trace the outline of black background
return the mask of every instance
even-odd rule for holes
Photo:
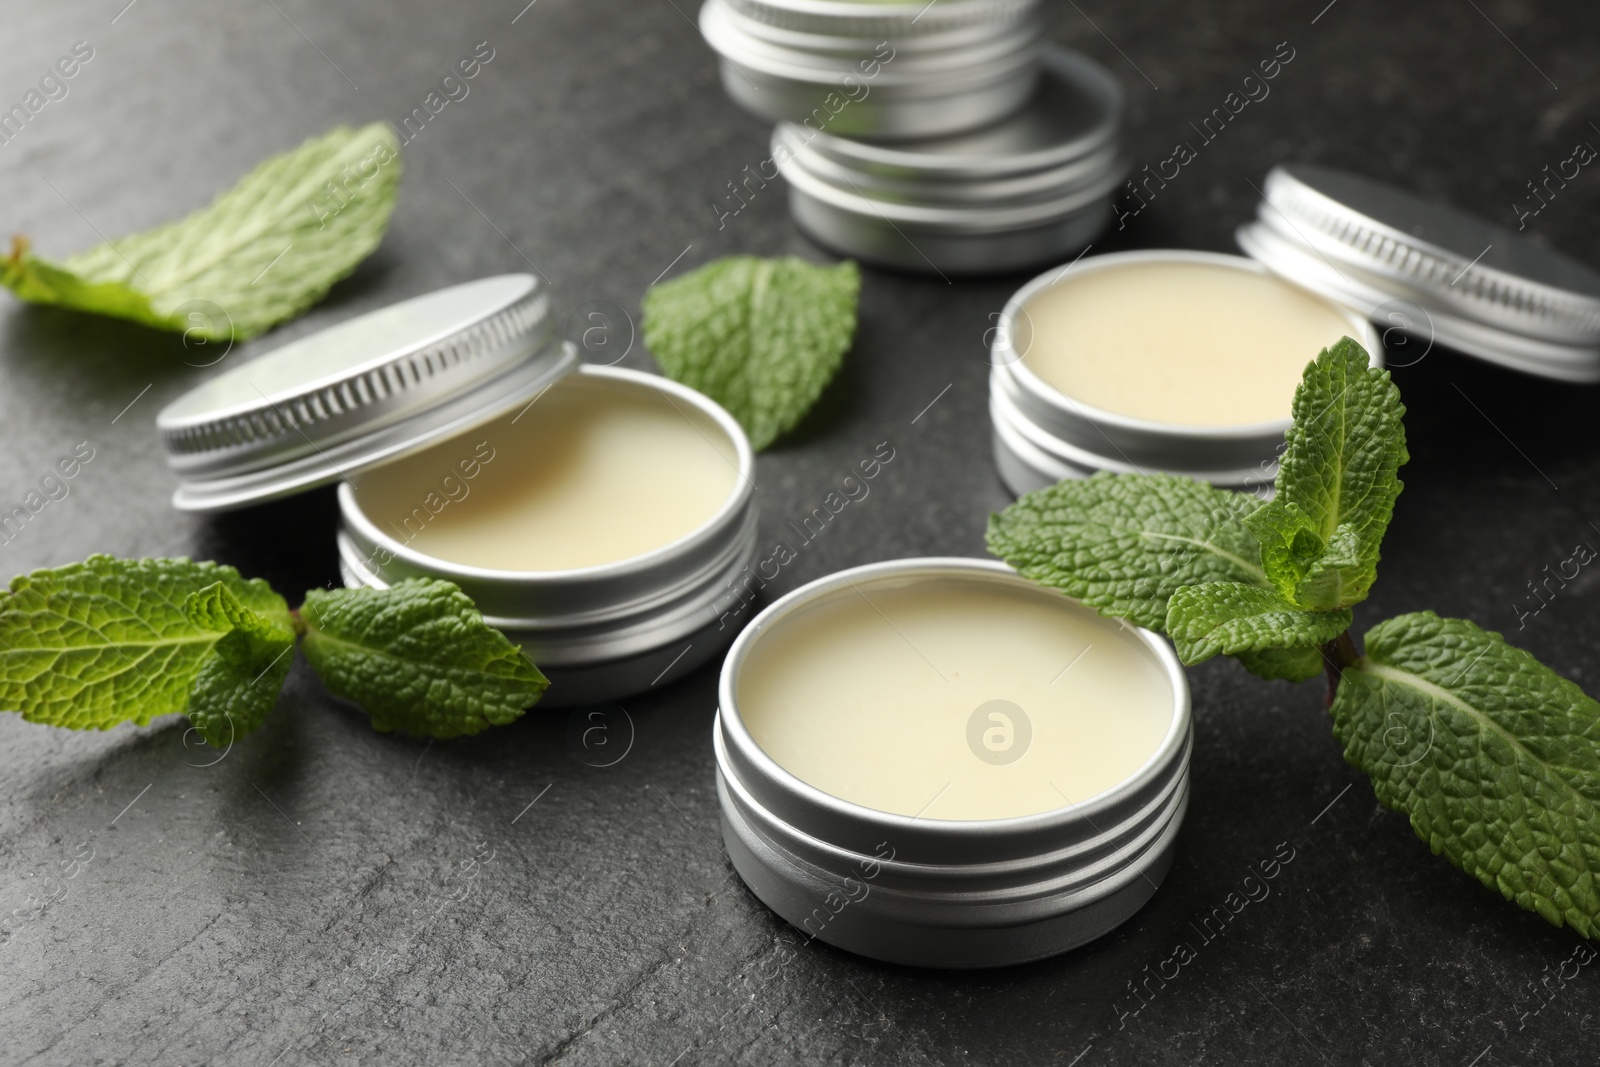
[[[1600,1022],[1594,968],[1557,980],[1579,939],[1500,899],[1434,856],[1339,756],[1316,684],[1263,683],[1220,661],[1191,671],[1196,719],[1193,796],[1173,873],[1147,908],[1103,941],[1050,962],[988,973],[926,973],[876,964],[801,939],[742,888],[719,845],[710,738],[714,668],[611,712],[627,757],[607,769],[584,765],[563,712],[540,712],[473,740],[430,743],[376,734],[297,664],[269,724],[225,755],[186,745],[180,718],[88,736],[0,717],[0,1061],[35,1063],[680,1063],[1593,1063]],[[650,280],[735,252],[823,256],[793,230],[777,183],[718,228],[714,206],[743,167],[766,159],[767,126],[726,101],[686,0],[337,4],[263,0],[25,5],[12,0],[0,53],[0,103],[13,104],[74,41],[89,40],[95,57],[0,155],[3,224],[57,257],[197,208],[263,158],[340,122],[399,121],[481,40],[495,58],[406,149],[401,204],[380,250],[310,314],[228,354],[224,366],[359,312],[447,284],[537,264],[568,311],[595,300],[632,312]],[[1103,61],[1128,88],[1136,160],[1154,164],[1283,40],[1296,52],[1265,100],[1250,105],[1129,227],[1096,243],[1094,253],[1142,245],[1229,250],[1267,169],[1280,160],[1326,161],[1423,191],[1513,226],[1526,183],[1600,136],[1600,15],[1592,5],[1466,0],[1433,3],[1078,1],[1059,6],[1053,35]],[[95,459],[0,555],[8,574],[105,553],[221,559],[289,593],[336,581],[332,490],[216,519],[178,515],[151,421],[161,406],[208,374],[175,339],[110,321],[21,305],[0,299],[0,498],[8,507],[81,440]],[[953,283],[866,271],[856,348],[812,417],[758,462],[765,543],[885,440],[897,458],[772,585],[775,594],[850,564],[925,554],[981,555],[985,515],[1007,503],[989,458],[984,331],[1023,276]],[[1375,594],[1357,613],[1358,626],[1426,607],[1512,633],[1527,583],[1599,535],[1596,392],[1518,376],[1437,351],[1398,371],[1413,453]],[[1595,571],[1587,570],[1512,638],[1593,692],[1600,678]],[[1595,264],[1600,175],[1587,168],[1528,224],[1535,237]],[[1201,946],[1194,924],[1286,841],[1296,857],[1220,939]],[[1135,1016],[1129,987],[1183,940],[1199,951]],[[624,365],[652,366],[637,343]]]

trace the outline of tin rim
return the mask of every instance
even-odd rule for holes
[[[1039,7],[1038,0],[947,0],[923,26],[918,25],[933,4],[914,0],[904,0],[900,3],[862,3],[857,0],[723,0],[745,17],[776,27],[821,31],[837,27],[849,27],[862,36],[933,34],[974,25],[1004,24],[1027,18]]]
[[[1008,373],[1030,399],[1039,401],[1057,413],[1095,425],[1150,436],[1225,442],[1284,435],[1293,423],[1293,417],[1232,426],[1190,425],[1161,422],[1108,411],[1067,395],[1035,374],[1012,344],[1017,318],[1029,300],[1048,289],[1083,274],[1135,263],[1182,263],[1211,265],[1249,272],[1286,284],[1321,301],[1354,327],[1369,356],[1369,366],[1382,367],[1382,348],[1370,321],[1351,308],[1281,276],[1259,261],[1236,255],[1176,249],[1151,249],[1107,254],[1082,260],[1038,275],[1016,292],[1005,304],[991,352],[991,363]]]
[[[1043,455],[1053,466],[1060,466],[1074,473],[1066,476],[1088,477],[1103,470],[1113,473],[1147,473],[1153,464],[1140,465],[1124,457],[1107,456],[1054,436],[1030,420],[1012,397],[993,380],[1000,371],[997,367],[991,376],[989,412],[994,432],[1002,436],[1007,447],[1021,459],[1032,459],[1019,453],[1018,445]],[[1265,465],[1223,469],[1193,469],[1161,465],[1161,472],[1184,476],[1222,488],[1249,490],[1259,488],[1270,490],[1278,467],[1277,458],[1266,458]],[[1051,478],[1052,483],[1062,478]]]
[[[755,778],[837,825],[840,821],[896,835],[895,839],[920,843],[957,841],[993,846],[1009,840],[1047,837],[1054,831],[1095,823],[1093,819],[1153,786],[1188,747],[1192,721],[1190,693],[1181,663],[1169,642],[1142,627],[1132,629],[1161,666],[1172,692],[1172,717],[1163,739],[1139,768],[1114,786],[1077,803],[1032,814],[997,819],[959,820],[906,816],[874,809],[830,794],[798,778],[761,749],[743,723],[736,697],[738,675],[750,650],[765,632],[799,607],[860,582],[897,577],[980,577],[1034,590],[1043,589],[1000,561],[960,557],[926,557],[886,561],[853,567],[813,581],[789,593],[765,608],[736,638],[724,661],[718,686],[719,707],[715,731],[721,735],[728,759],[718,761],[723,774],[764,800]],[[827,843],[829,838],[798,822],[795,828]],[[754,776],[740,775],[735,765],[741,761],[755,772]],[[1087,611],[1092,608],[1057,593]]]
[[[1029,208],[1090,195],[1105,196],[1120,181],[1128,166],[1126,152],[1110,138],[1080,155],[1044,166],[1002,170],[998,164],[985,168],[988,172],[919,174],[912,168],[889,169],[842,158],[828,147],[814,144],[821,134],[803,141],[800,127],[793,123],[780,123],[770,139],[775,164],[793,184],[820,181],[843,196],[902,211],[910,208],[968,213]],[[801,183],[783,169],[787,162],[800,172]],[[781,150],[791,159],[777,161]]]
[[[1470,255],[1406,231],[1319,188],[1316,180],[1344,182],[1378,195],[1406,201],[1494,237],[1496,243],[1512,242],[1514,248],[1526,249],[1531,243],[1509,230],[1452,207],[1423,200],[1411,192],[1353,174],[1308,164],[1276,165],[1267,176],[1257,214],[1260,223],[1279,230],[1280,217],[1310,249],[1335,252],[1345,263],[1362,268],[1393,286],[1415,290],[1429,298],[1451,304],[1470,317],[1518,318],[1533,332],[1574,345],[1600,341],[1600,277],[1591,267],[1563,254],[1536,246],[1547,261],[1583,278],[1595,290],[1586,292],[1489,263],[1469,260]],[[1297,220],[1311,229],[1309,236],[1293,224]],[[1448,276],[1452,279],[1441,292],[1437,283]],[[1565,317],[1565,328],[1546,321]]]
[[[841,189],[813,173],[793,159],[778,163],[778,169],[796,190],[835,209],[866,218],[949,232],[987,234],[1016,230],[1025,230],[1051,223],[1098,205],[1121,181],[1125,157],[1118,153],[1104,175],[1095,183],[1073,188],[1052,199],[994,207],[907,204],[873,198],[857,191]]]
[[[1019,66],[1028,66],[1041,46],[1039,25],[1025,21],[1010,26],[982,26],[909,40],[894,39],[900,47],[891,60],[881,61],[879,72],[868,80],[896,97],[919,95],[941,97],[972,91],[973,87],[1017,77]],[[862,76],[857,63],[877,58],[876,48],[885,40],[882,36],[834,36],[767,27],[751,21],[723,0],[706,0],[699,13],[698,26],[704,39],[723,61],[759,76],[804,84],[816,88],[838,89],[842,76]]]
[[[816,23],[816,28],[801,28],[797,24],[765,20],[752,14],[740,0],[709,0],[701,12],[737,55],[743,48],[772,57],[791,56],[803,65],[810,59],[821,65],[848,63],[867,55],[877,58],[877,48],[889,43],[894,49],[893,62],[909,58],[912,67],[941,68],[977,65],[998,55],[1038,41],[1043,25],[1027,10],[1008,20],[935,25],[931,22],[909,35],[896,28],[882,27],[871,33],[872,25]],[[936,10],[932,4],[922,4],[920,10]],[[865,6],[852,2],[853,9]]]
[[[841,164],[895,176],[935,174],[942,179],[991,179],[1050,169],[1080,160],[1119,140],[1125,103],[1120,83],[1098,63],[1072,50],[1051,45],[1041,55],[1041,77],[1059,77],[1071,92],[1082,94],[1097,103],[1100,116],[1087,133],[1056,145],[1008,156],[968,155],[913,150],[905,146],[837,137],[820,130],[805,142],[805,146]],[[951,139],[969,135],[960,133],[946,136]],[[935,143],[948,138],[929,138]]]
[[[661,391],[686,402],[717,423],[733,444],[738,457],[736,488],[714,514],[693,530],[666,544],[639,555],[588,567],[549,571],[493,569],[457,563],[419,552],[381,531],[359,505],[352,483],[345,479],[338,488],[342,518],[366,538],[417,569],[453,580],[460,578],[472,583],[515,583],[543,585],[581,584],[597,580],[626,578],[660,565],[688,546],[702,541],[712,532],[734,524],[753,499],[754,452],[742,427],[726,410],[704,395],[661,376],[619,367],[604,367],[580,364],[575,373],[600,380],[622,381]]]
[[[1342,271],[1326,260],[1314,245],[1283,237],[1281,233],[1257,220],[1239,226],[1234,237],[1240,248],[1281,277],[1353,309],[1368,307],[1375,313],[1387,305],[1409,305],[1428,319],[1429,329],[1393,327],[1426,342],[1434,341],[1469,357],[1515,371],[1549,379],[1587,384],[1600,381],[1600,353],[1594,346],[1561,343],[1523,333],[1440,304],[1423,289],[1404,285],[1391,277],[1381,277],[1346,260]]]

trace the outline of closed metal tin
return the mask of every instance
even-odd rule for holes
[[[1058,954],[1101,936],[1134,914],[1156,890],[1170,865],[1188,797],[1192,736],[1189,693],[1181,666],[1169,644],[1145,630],[1137,633],[1164,669],[1175,699],[1169,731],[1148,762],[1119,786],[1079,804],[1026,817],[968,821],[915,818],[878,811],[825,794],[783,769],[755,743],[741,719],[736,697],[741,667],[751,648],[789,614],[834,593],[924,577],[967,576],[1037,588],[999,562],[958,558],[896,560],[854,568],[813,582],[773,603],[738,637],[723,665],[714,735],[724,843],[736,870],[756,895],[788,922],[838,947],[889,962],[931,967],[970,968],[1014,964]]]
[[[338,536],[341,570],[347,586],[383,588],[409,577],[433,577],[451,580],[471,596],[489,622],[520,643],[553,683],[540,704],[553,707],[575,706],[618,699],[675,679],[714,657],[735,633],[721,621],[721,609],[731,602],[736,581],[755,558],[757,510],[754,494],[754,455],[742,427],[723,409],[700,393],[658,376],[619,368],[580,366],[569,385],[606,390],[649,390],[667,395],[677,406],[695,409],[714,421],[734,444],[739,475],[733,494],[707,522],[687,536],[646,554],[598,566],[547,572],[494,570],[453,563],[415,550],[363,511],[358,498],[359,474],[339,487],[342,526]]]
[[[1429,342],[1437,341],[1466,354],[1534,375],[1577,383],[1600,381],[1600,273],[1507,229],[1370,179],[1315,165],[1294,164],[1275,167],[1266,178],[1256,219],[1237,229],[1239,247],[1284,277]]]
[[[1223,487],[1270,495],[1277,467],[1277,455],[1292,420],[1288,418],[1251,425],[1214,427],[1165,424],[1099,409],[1064,394],[1032,372],[1016,348],[1017,324],[1027,303],[1046,288],[1070,283],[1084,274],[1131,263],[1201,263],[1272,277],[1265,265],[1239,256],[1180,250],[1150,250],[1091,257],[1035,277],[1007,301],[991,346],[990,408],[993,452],[1004,484],[1019,496],[1069,477],[1087,477],[1100,470],[1124,473],[1165,472],[1189,477]],[[1382,348],[1370,320],[1346,306],[1331,304],[1349,323],[1351,335],[1368,350],[1374,366],[1381,366]]]
[[[1039,86],[1023,109],[976,132],[889,145],[855,141],[799,123],[781,123],[773,133],[773,161],[789,183],[790,211],[797,225],[822,246],[872,263],[921,273],[964,274],[1011,270],[1067,257],[1091,241],[1111,220],[1111,199],[1127,168],[1127,157],[1121,140],[1123,101],[1118,83],[1092,60],[1064,49],[1050,48],[1043,56]]]
[[[1037,0],[951,0],[935,5],[923,1],[863,4],[841,0],[707,0],[700,13],[702,35],[721,57],[721,81],[732,100],[767,120],[814,121],[841,136],[896,139],[938,136],[983,125],[1018,109],[1028,98],[1036,79],[1041,37]]]

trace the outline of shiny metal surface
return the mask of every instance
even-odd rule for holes
[[[1276,457],[1292,419],[1235,427],[1189,426],[1160,423],[1099,409],[1065,395],[1034,373],[1014,345],[1027,303],[1048,288],[1069,283],[1085,274],[1132,263],[1199,263],[1263,275],[1272,274],[1263,264],[1237,256],[1181,250],[1148,250],[1091,257],[1035,277],[1010,298],[1002,312],[991,347],[991,419],[996,433],[995,449],[1005,451],[1001,470],[1013,472],[1005,481],[1015,491],[1043,487],[1035,481],[1059,470],[1065,476],[1084,476],[1095,471],[1175,473],[1229,488],[1268,489],[1276,471]],[[1336,303],[1332,306],[1350,325],[1350,334],[1366,348],[1374,366],[1381,366],[1382,346],[1369,319]]]
[[[1420,310],[1413,317],[1427,323],[1408,332],[1513,369],[1566,381],[1600,381],[1600,273],[1507,229],[1381,183],[1325,167],[1297,164],[1276,167],[1267,177],[1256,219],[1240,227],[1236,236],[1241,249],[1289,279],[1369,314],[1400,301]]]
[[[789,183],[791,212],[798,226],[819,243],[843,254],[899,269],[945,275],[1012,270],[1066,258],[1092,240],[1111,221],[1110,201],[1126,170],[1127,158],[1121,142],[1122,95],[1114,80],[1090,60],[1061,48],[1045,52],[1040,84],[1024,108],[980,131],[891,145],[861,142],[795,123],[779,124],[773,135],[773,161]]]
[[[883,176],[930,184],[942,181],[960,182],[1012,178],[1070,164],[1118,142],[1122,131],[1124,102],[1122,87],[1108,71],[1084,55],[1062,48],[1047,48],[1040,60],[1045,74],[1027,108],[985,128],[907,145],[854,140],[821,131],[806,141],[817,154],[835,161],[864,176]]]
[[[1186,809],[1192,736],[1188,686],[1175,654],[1163,639],[1142,630],[1140,636],[1164,667],[1175,697],[1171,726],[1154,756],[1126,782],[1084,803],[1025,817],[975,822],[915,818],[876,811],[823,793],[784,770],[758,747],[740,719],[736,696],[741,663],[765,631],[789,613],[838,591],[922,576],[969,576],[1037,588],[998,562],[957,558],[896,560],[859,567],[812,582],[771,605],[738,637],[724,662],[714,736],[724,840],[734,867],[759,898],[800,929],[841,948],[879,959],[918,966],[962,968],[1008,965],[1053,955],[1099,937],[1133,914],[1155,890],[1171,861],[1172,846]]]
[[[679,673],[710,658],[732,638],[734,627],[722,625],[721,614],[737,603],[734,591],[756,554],[757,513],[753,483],[754,455],[742,428],[724,409],[699,393],[658,376],[624,369],[583,366],[577,372],[589,388],[666,392],[679,407],[693,407],[714,420],[734,444],[738,457],[738,483],[726,503],[703,526],[677,541],[640,556],[598,566],[553,572],[512,572],[467,566],[432,557],[412,548],[362,510],[352,483],[339,487],[342,522],[339,538],[341,570],[347,585],[382,588],[409,577],[439,577],[456,583],[472,598],[489,621],[523,645],[553,682],[541,705],[568,706],[638,693]]]
[[[1014,111],[1027,101],[1037,80],[1041,38],[1037,0],[959,0],[953,3],[858,4],[800,0],[706,0],[698,19],[703,36],[720,56],[723,87],[740,106],[766,119],[810,123],[840,136],[891,140],[937,136],[985,125]]]
[[[918,273],[956,276],[1010,271],[1061,259],[1090,243],[1112,221],[1109,201],[1040,225],[1002,232],[954,232],[895,220],[874,211],[856,212],[810,196],[798,188],[790,188],[790,209],[796,225],[817,243],[840,254],[874,264]]]
[[[1038,7],[1037,0],[942,0],[936,4],[920,0],[897,3],[863,3],[858,0],[727,0],[730,8],[749,19],[772,27],[825,36],[868,38],[902,38],[933,37],[968,29],[1012,25],[1031,17]]]
[[[546,293],[531,274],[487,278],[412,298],[293,341],[259,358],[229,369],[169,404],[156,418],[169,463],[182,480],[172,502],[181,510],[205,512],[225,510],[280,497],[344,478],[359,470],[497,416],[538,391],[576,365],[576,352],[556,336]]]

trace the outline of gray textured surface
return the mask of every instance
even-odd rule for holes
[[[1108,939],[1061,959],[999,973],[947,975],[878,966],[799,939],[742,889],[718,844],[710,743],[714,671],[625,704],[633,747],[611,768],[586,766],[561,714],[540,714],[476,740],[429,744],[374,734],[297,665],[270,724],[223,757],[184,745],[181,722],[75,736],[0,717],[0,1061],[12,1063],[1079,1063],[1593,1063],[1597,975],[1556,979],[1578,940],[1499,900],[1434,856],[1339,758],[1316,686],[1265,685],[1222,663],[1192,671],[1197,721],[1193,800],[1173,875],[1147,909]],[[340,121],[399,120],[479,40],[496,49],[489,67],[408,146],[402,200],[387,241],[360,272],[305,318],[229,355],[234,361],[362,310],[454,281],[537,264],[569,307],[606,300],[631,310],[652,278],[732,252],[817,254],[791,230],[775,185],[718,228],[712,205],[742,168],[765,158],[766,129],[724,101],[686,0],[543,0],[482,5],[176,2],[27,5],[11,0],[0,62],[0,101],[10,105],[76,39],[97,50],[70,90],[0,150],[4,224],[58,255],[189,211],[264,157]],[[1063,6],[1057,36],[1101,58],[1128,86],[1140,162],[1155,162],[1285,38],[1297,53],[1282,75],[1129,226],[1095,250],[1154,244],[1226,249],[1270,163],[1286,158],[1336,162],[1454,200],[1508,224],[1528,182],[1596,132],[1598,22],[1592,5],[1466,0],[1421,5],[1163,1]],[[336,580],[331,492],[211,521],[176,515],[150,421],[161,405],[202,377],[175,342],[137,328],[0,302],[0,500],[20,498],[55,458],[87,439],[97,452],[71,490],[0,551],[7,574],[109,552],[218,558],[291,591]],[[819,413],[759,463],[767,528],[813,508],[848,466],[887,439],[896,460],[773,585],[777,593],[845,565],[911,554],[981,554],[985,513],[1005,503],[988,458],[982,333],[1019,278],[957,284],[868,273],[859,343]],[[1357,623],[1427,606],[1512,631],[1526,583],[1600,532],[1595,392],[1523,379],[1436,353],[1401,372],[1414,455],[1376,592]],[[1593,691],[1600,682],[1596,577],[1586,571],[1515,638]],[[1542,238],[1595,264],[1600,175],[1586,168],[1529,225]],[[1286,840],[1297,856],[1217,940],[1203,945],[1192,927]],[[1128,983],[1158,968],[1182,939],[1198,951],[1135,1017]]]

